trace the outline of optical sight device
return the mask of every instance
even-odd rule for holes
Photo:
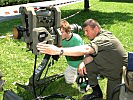
[[[38,52],[36,48],[37,43],[41,42],[46,43],[53,44],[59,46],[61,46],[61,33],[59,27],[60,29],[61,12],[59,8],[55,7],[44,7],[37,10],[34,10],[34,7],[20,7],[19,10],[20,14],[21,12],[22,26],[15,26],[13,29],[13,35],[15,39],[20,39],[27,43],[27,48],[33,52],[34,54],[38,54]]]

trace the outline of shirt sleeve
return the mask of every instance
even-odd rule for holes
[[[94,51],[93,55],[97,55],[98,53],[98,52],[106,50],[111,50],[109,49],[113,47],[113,46],[109,39],[110,38],[108,38],[104,36],[98,36],[100,37],[96,37],[94,40],[90,41],[89,46],[90,46],[94,49],[95,53]]]
[[[83,45],[84,43],[84,42],[80,36],[76,34],[74,38],[76,38],[74,40],[76,41],[72,41],[76,43],[74,43],[75,45],[76,46]]]

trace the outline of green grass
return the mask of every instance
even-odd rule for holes
[[[91,6],[89,11],[87,12],[82,12],[83,7],[83,3],[79,3],[71,5],[64,7],[61,8],[62,15],[62,19],[78,11],[81,11],[80,13],[71,18],[67,19],[70,23],[76,23],[80,25],[87,19],[90,18],[96,19],[99,22],[103,29],[105,29],[111,31],[122,43],[127,52],[132,52],[133,50],[133,31],[132,33],[133,27],[133,4],[125,0],[125,2],[118,0],[116,0],[112,2],[107,2],[110,0],[91,0],[90,3]],[[0,68],[3,73],[4,77],[3,78],[6,82],[4,88],[4,90],[11,89],[21,96],[26,100],[31,100],[30,98],[34,97],[28,92],[21,88],[14,85],[15,82],[22,83],[22,84],[26,83],[31,76],[33,71],[34,61],[34,55],[30,52],[26,52],[26,50],[28,49],[22,48],[26,46],[24,42],[12,39],[13,38],[8,38],[8,37],[4,39],[0,39]],[[84,94],[79,93],[77,87],[76,83],[72,85],[67,85],[64,80],[64,78],[61,78],[54,82],[49,85],[44,92],[43,95],[48,95],[54,93],[61,93],[72,96],[77,100],[81,100],[80,99]],[[5,35],[12,34],[12,27],[15,25],[21,25],[21,20],[19,19],[3,22],[0,25],[0,35]],[[63,72],[67,66],[67,65],[66,61],[64,57],[61,57],[57,63],[56,61],[54,65],[50,67],[48,75],[51,75]],[[100,84],[101,87],[104,94],[104,98],[106,98],[106,79],[102,80],[99,80]],[[43,55],[38,55],[37,65],[39,65],[43,57]],[[78,33],[81,35],[85,42],[86,43],[90,42],[84,37],[83,32]],[[0,92],[0,100],[2,100],[2,98],[3,92]]]

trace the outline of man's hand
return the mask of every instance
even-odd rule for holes
[[[40,53],[52,55],[59,55],[60,53],[60,49],[54,45],[41,43],[38,43],[37,46],[36,46]]]
[[[85,64],[84,62],[81,62],[78,67],[78,73],[83,76],[85,75],[83,74],[87,74]]]

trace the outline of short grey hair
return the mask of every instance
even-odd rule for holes
[[[94,28],[97,26],[100,30],[101,28],[101,27],[97,21],[93,19],[90,19],[86,20],[83,24],[83,28],[87,26],[91,26],[89,27]]]

